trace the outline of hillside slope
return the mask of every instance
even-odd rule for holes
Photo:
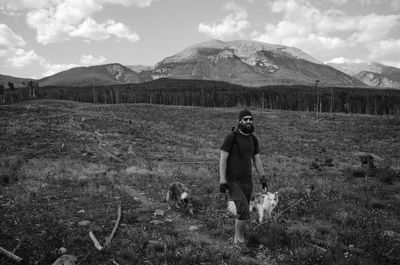
[[[153,78],[166,77],[188,79],[200,79],[225,81],[242,85],[251,86],[262,86],[280,84],[292,85],[290,84],[314,85],[315,81],[320,80],[320,86],[366,86],[362,82],[329,66],[322,64],[307,54],[298,49],[280,45],[276,45],[253,41],[237,41],[225,42],[217,40],[212,40],[207,42],[194,45],[170,57],[168,57],[156,64],[152,73]]]
[[[16,77],[5,75],[1,75],[0,73],[0,84],[4,86],[5,90],[9,88],[8,84],[9,82],[13,83],[15,88],[21,87],[25,87],[27,83],[34,79]]]
[[[73,68],[39,80],[39,86],[47,86],[51,85],[56,86],[87,86],[94,85],[92,86],[107,85],[129,83],[139,83],[144,81],[139,74],[131,69],[120,64],[114,63],[116,64],[110,64],[86,67],[81,67]]]
[[[341,63],[343,64],[335,63],[330,63],[329,65],[335,68],[356,78],[362,82],[370,86],[380,88],[400,88],[400,69],[398,68],[374,62],[370,63]]]

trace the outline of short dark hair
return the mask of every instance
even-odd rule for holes
[[[248,116],[253,116],[251,112],[249,110],[245,109],[241,111],[240,110],[239,117],[239,121],[242,120],[243,117]]]

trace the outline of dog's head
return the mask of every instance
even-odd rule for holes
[[[266,209],[268,208],[272,210],[277,206],[278,202],[278,192],[273,193],[269,192],[265,193],[267,194],[261,193],[257,193],[253,195],[251,200],[250,205],[253,207],[257,207],[255,206],[259,205]]]
[[[167,196],[167,202],[171,200],[175,201],[176,205],[180,207],[185,208],[189,211],[190,214],[193,214],[194,211],[193,200],[190,194],[189,190],[185,184],[179,182],[175,182],[170,184],[169,189]]]
[[[277,205],[279,200],[278,196],[278,192],[272,193],[268,192],[265,196],[264,199],[264,203],[268,202],[267,203],[273,210]]]
[[[183,199],[181,199],[177,201],[177,203],[179,206],[180,207],[187,209],[187,210],[190,214],[194,214],[194,206],[193,199],[191,197],[187,196]]]

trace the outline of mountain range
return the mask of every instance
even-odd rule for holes
[[[189,79],[223,81],[246,86],[255,87],[274,85],[311,85],[349,87],[389,87],[400,88],[400,69],[376,63],[370,64],[324,64],[301,50],[297,48],[254,41],[239,40],[235,41],[228,41],[213,40],[193,45],[174,55],[163,59],[154,66],[132,65],[125,66],[117,63],[84,67],[76,67],[35,81],[41,86],[95,86],[145,82],[160,78]],[[30,79],[0,75],[0,83],[7,87],[8,82],[15,83],[15,87],[22,86]]]
[[[400,88],[400,69],[393,67],[384,65],[376,62],[370,63],[343,63],[341,64],[329,63],[329,65],[343,72],[356,78],[364,83],[369,86],[375,87],[390,88]]]

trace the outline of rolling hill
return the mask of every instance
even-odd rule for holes
[[[345,63],[341,64],[335,63],[330,63],[329,65],[343,72],[356,78],[367,85],[379,88],[400,88],[400,69],[375,62],[370,63]]]
[[[86,67],[79,67],[70,69],[42,79],[38,80],[40,86],[47,86],[51,85],[56,86],[94,86],[131,83],[139,83],[145,81],[138,73],[134,71],[129,68],[117,63],[113,63],[115,64],[110,64]]]
[[[3,85],[5,89],[7,89],[9,88],[8,84],[9,82],[13,83],[14,87],[16,88],[21,87],[25,87],[27,83],[33,79],[26,78],[22,78],[5,75],[1,75],[0,73],[0,85]]]

